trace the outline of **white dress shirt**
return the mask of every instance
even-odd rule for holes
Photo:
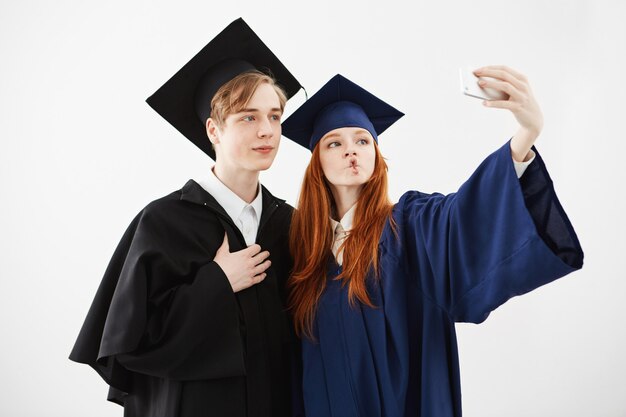
[[[255,243],[262,211],[262,199],[261,184],[259,183],[256,198],[249,204],[247,203],[238,196],[217,178],[214,173],[212,167],[207,175],[197,182],[204,189],[215,198],[218,203],[226,212],[241,232],[248,247]]]
[[[347,236],[352,227],[356,205],[355,203],[345,214],[339,222],[338,222],[331,218],[331,227],[334,233],[334,239],[332,251],[338,264],[342,266],[343,256],[343,252],[338,252],[339,248]]]
[[[355,203],[345,214],[339,222],[331,218],[331,227],[334,233],[334,238],[332,252],[338,264],[342,266],[343,256],[343,251],[338,253],[339,248],[347,236],[352,227],[356,205]],[[514,166],[518,179],[523,175],[528,166],[535,158],[535,153],[531,149],[532,156],[528,161],[520,162],[513,160]]]
[[[536,155],[534,151],[530,149],[531,158],[527,161],[523,162],[519,162],[514,159],[513,160],[514,166],[518,179],[521,178],[521,177],[531,162],[535,159]]]

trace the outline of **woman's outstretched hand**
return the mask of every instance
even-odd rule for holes
[[[508,67],[507,66],[486,66],[473,71],[477,77],[490,77],[495,80],[480,80],[479,85],[484,88],[492,88],[504,92],[510,97],[506,100],[491,100],[482,102],[486,107],[501,108],[510,110],[520,125],[518,132],[514,135],[511,141],[511,150],[513,158],[520,162],[530,159],[533,154],[530,150],[543,127],[543,117],[540,107],[535,99],[527,79],[524,75]]]

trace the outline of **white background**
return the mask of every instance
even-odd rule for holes
[[[1,1],[0,6],[0,325],[0,416],[122,416],[122,408],[105,400],[107,386],[92,369],[66,360],[110,257],[128,223],[144,205],[208,171],[211,162],[143,101],[229,23],[240,15],[279,56],[311,94],[338,71],[408,114],[380,137],[382,149],[390,165],[391,196],[395,200],[406,190],[453,192],[487,155],[502,145],[516,130],[515,120],[509,112],[484,107],[459,93],[457,68],[462,65],[508,64],[526,74],[544,111],[545,128],[537,143],[586,253],[584,269],[503,305],[482,325],[458,325],[464,416],[626,416],[625,245],[624,154],[626,7],[620,1],[470,1],[407,2],[358,0],[272,3],[261,1]],[[262,182],[294,205],[309,153],[284,139],[272,171],[262,174]],[[288,104],[287,115],[305,100],[301,92]]]

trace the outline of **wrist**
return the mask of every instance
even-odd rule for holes
[[[520,127],[520,128],[513,137],[510,142],[511,154],[514,160],[518,162],[525,162],[531,159],[534,154],[531,149],[539,134],[539,132],[528,129],[529,128]]]
[[[518,130],[516,134],[516,136],[520,136],[520,138],[522,138],[526,141],[533,143],[537,139],[541,132],[541,128],[539,127],[529,127],[521,126]]]

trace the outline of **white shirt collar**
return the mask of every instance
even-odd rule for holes
[[[353,224],[354,215],[356,208],[356,204],[355,204],[347,211],[339,222],[331,218],[331,226],[333,231],[335,231],[337,224],[341,223],[342,227],[343,227],[344,231],[348,232],[352,228]]]
[[[206,191],[212,195],[236,224],[245,207],[249,205],[237,195],[217,178],[213,171],[212,166],[208,175],[204,176],[201,180],[197,181]],[[257,217],[257,221],[260,221],[262,210],[262,196],[261,185],[259,181],[257,194],[254,200],[249,204],[253,209]]]

